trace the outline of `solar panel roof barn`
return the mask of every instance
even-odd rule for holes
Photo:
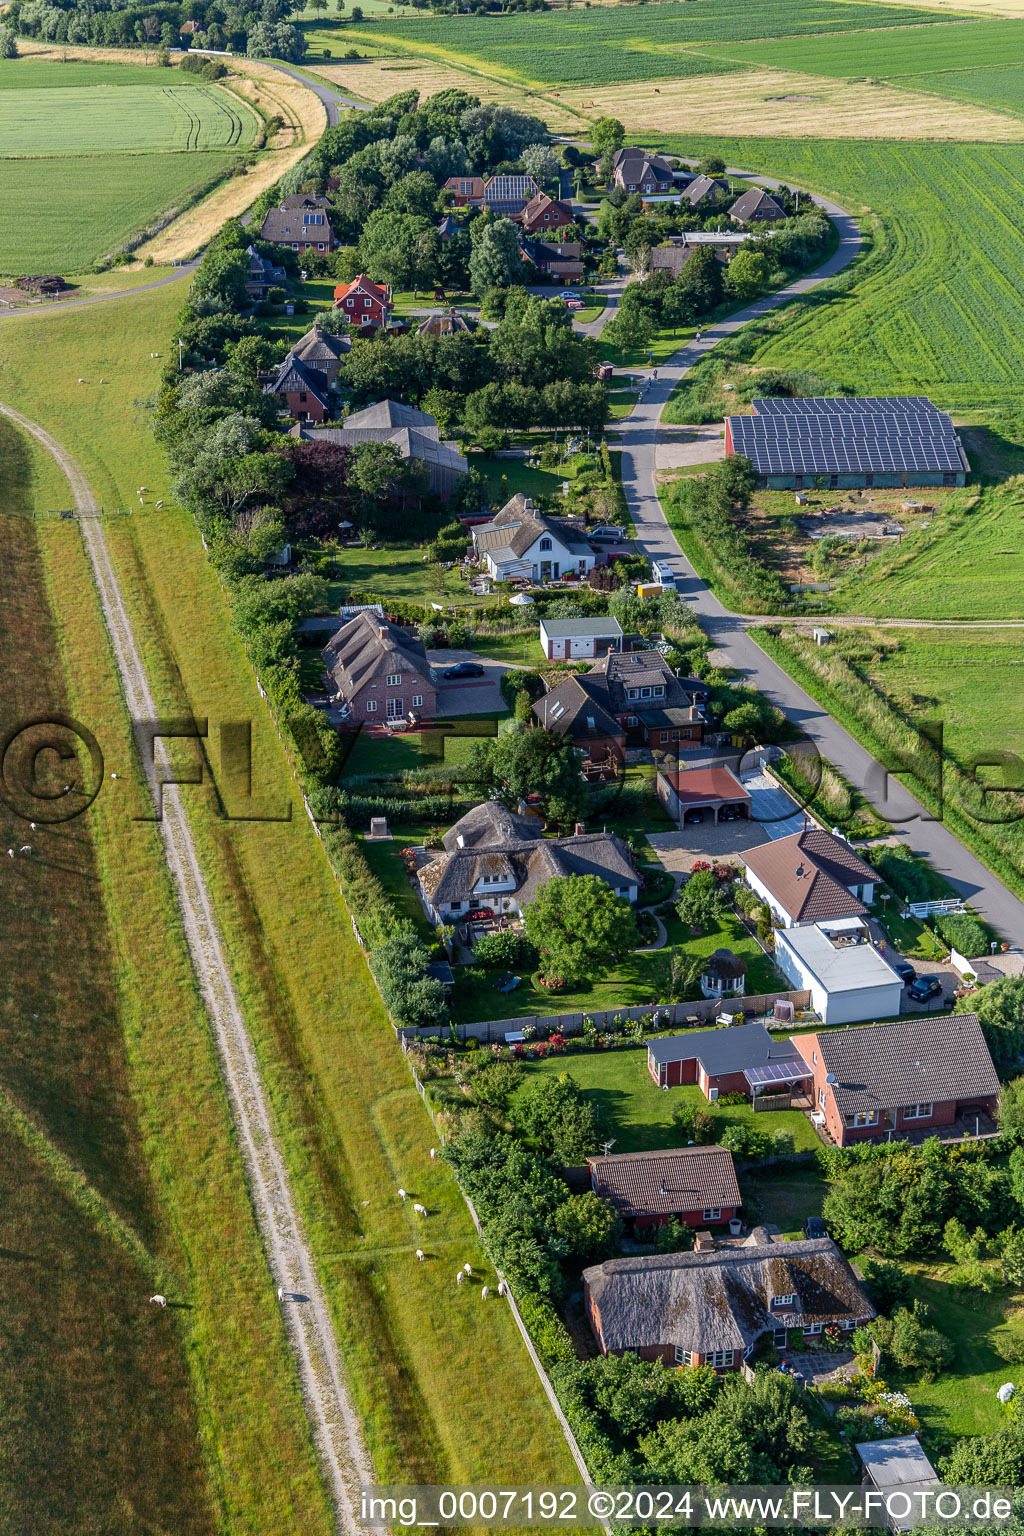
[[[897,474],[936,474],[962,476],[968,467],[950,417],[924,397],[799,399],[775,397],[753,401],[754,415],[727,417],[729,451],[749,458],[760,476],[793,476]]]

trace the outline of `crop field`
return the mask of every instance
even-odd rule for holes
[[[790,37],[776,32],[770,41],[754,41],[707,49],[707,56],[749,63],[769,64],[808,73],[844,78],[868,77],[890,79],[925,72],[1005,64],[1008,59],[1019,58],[1024,44],[1024,22],[1009,20],[948,21],[933,15],[931,26],[915,26],[896,34],[879,31],[848,32],[831,36]]]
[[[997,68],[969,68],[901,77],[898,82],[899,86],[938,93],[941,97],[981,104],[1001,112],[1024,114],[1024,64]]]
[[[254,141],[258,121],[249,108],[223,91],[185,82],[177,84],[172,77],[157,90],[148,85],[44,87],[0,91],[0,141],[3,156],[101,155],[166,150],[199,150],[242,149]]]
[[[17,60],[0,60],[0,90],[45,89],[96,86],[144,86],[157,89],[165,87],[171,77],[165,68],[143,66],[141,59],[138,64],[117,64],[32,57],[28,54]]]
[[[0,204],[5,212],[0,224],[0,272],[14,274],[45,271],[60,273],[81,272],[162,211],[186,200],[193,189],[209,184],[225,173],[234,157],[224,151],[138,155],[125,154],[39,160],[15,159],[0,161]]]
[[[740,0],[702,0],[702,4],[663,4],[641,11],[633,7],[600,7],[563,13],[369,23],[359,28],[346,28],[345,37],[371,38],[394,47],[427,52],[459,62],[485,61],[496,72],[545,83],[592,84],[625,79],[668,78],[722,68],[707,56],[695,59],[676,50],[701,43],[726,43],[755,38],[800,37],[856,28],[887,28],[944,22],[943,16],[914,7],[872,3],[823,3],[819,0],[786,0],[780,5],[765,3],[746,5]]]
[[[620,119],[628,131],[646,137],[655,122],[662,132],[736,135],[747,132],[761,136],[769,133],[790,139],[811,136],[827,121],[830,139],[859,138],[1004,142],[1024,136],[1024,126],[994,111],[965,102],[957,104],[925,92],[940,89],[931,82],[947,77],[927,75],[900,80],[899,87],[882,82],[846,81],[766,67],[654,84],[643,81],[588,89],[588,116],[607,113]],[[963,78],[969,82],[989,71],[963,71]],[[923,89],[905,89],[911,79]],[[1024,98],[1024,71],[1020,72],[1020,88]]]
[[[855,212],[871,206],[878,218],[871,254],[815,292],[808,301],[746,329],[734,352],[759,366],[808,368],[868,394],[926,394],[948,409],[989,409],[1015,405],[1024,395],[1015,340],[1024,328],[1024,209],[1017,191],[1024,177],[1024,147],[1016,145],[961,145],[694,138],[662,141],[662,147],[685,153],[721,153],[733,164],[752,166],[830,195]]]

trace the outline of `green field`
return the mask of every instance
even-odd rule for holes
[[[239,100],[222,91],[188,83],[176,83],[176,77],[164,75],[167,82],[157,91],[148,86],[87,86],[9,89],[0,93],[0,144],[4,157],[23,156],[41,157],[143,153],[159,150],[212,150],[245,148],[254,141],[258,119]]]
[[[77,60],[62,60],[36,55],[30,55],[17,60],[0,60],[0,90],[45,89],[92,86],[145,86],[158,89],[167,85],[168,81],[178,78],[162,67],[146,66],[140,55],[139,64],[114,64]]]
[[[662,140],[662,148],[693,154],[720,152],[730,163],[751,166],[830,195],[852,211],[870,208],[878,216],[869,253],[798,305],[745,328],[741,337],[718,351],[761,366],[808,369],[863,394],[925,394],[949,409],[979,409],[1013,405],[1024,397],[1016,339],[1024,328],[1024,207],[1017,191],[1024,178],[1024,146],[896,144],[863,142],[689,139]]]
[[[702,0],[702,4],[666,3],[643,11],[631,6],[605,6],[541,14],[370,23],[360,28],[346,28],[344,34],[444,56],[454,62],[484,62],[500,73],[535,82],[594,84],[633,79],[671,78],[729,68],[730,64],[679,53],[687,45],[772,37],[796,37],[860,28],[888,28],[945,21],[943,15],[913,7],[823,0],[786,0],[781,4],[745,4],[740,0]]]
[[[1010,20],[955,21],[931,13],[932,25],[894,34],[881,30],[856,32],[834,26],[828,29],[837,35],[792,37],[779,30],[768,40],[708,49],[708,55],[749,65],[769,65],[789,70],[842,78],[859,77],[883,78],[902,84],[911,84],[903,76],[972,66],[1005,65],[1008,59],[1018,58],[1024,45],[1024,21]],[[750,39],[756,35],[750,30],[743,35]]]
[[[1024,112],[1024,65],[1011,65],[1006,67],[964,68],[895,78],[890,83],[910,89],[917,89],[935,93],[945,97],[983,105],[999,111],[1017,114]]]
[[[0,200],[5,214],[0,224],[0,273],[16,275],[37,272],[80,273],[169,208],[184,205],[194,191],[211,184],[228,171],[234,156],[223,151],[138,155],[126,154],[38,160],[16,159],[0,161]]]

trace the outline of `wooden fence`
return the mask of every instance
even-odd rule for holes
[[[505,1033],[518,1033],[529,1027],[538,1039],[556,1033],[575,1036],[584,1033],[584,1020],[591,1020],[598,1031],[605,1032],[623,1027],[626,1022],[639,1021],[648,1029],[662,1029],[673,1026],[706,1027],[713,1024],[720,1013],[729,1012],[747,1019],[771,1013],[776,1001],[782,1000],[792,1002],[795,1009],[807,1009],[811,1002],[810,991],[802,990],[770,993],[720,1000],[705,1000],[632,1007],[589,1013],[570,1013],[479,1021],[454,1026],[458,1038],[463,1041],[472,1036],[484,1043],[504,1042]],[[411,1041],[449,1036],[449,1025],[398,1028],[399,1038]]]

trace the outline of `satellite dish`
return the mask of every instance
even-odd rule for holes
[[[825,1080],[827,1084],[834,1084],[837,1080],[836,1075],[832,1073],[828,1073]]]

